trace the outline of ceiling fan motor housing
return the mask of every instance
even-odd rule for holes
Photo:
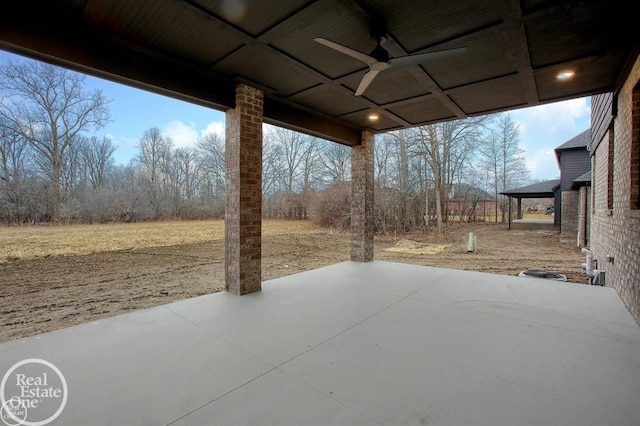
[[[379,62],[387,62],[389,59],[389,55],[388,51],[381,47],[380,43],[378,43],[376,47],[369,55],[375,59]]]

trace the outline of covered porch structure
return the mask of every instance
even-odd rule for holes
[[[140,0],[133,3],[116,0],[12,0],[5,3],[0,18],[0,49],[219,110],[226,112],[226,290],[241,295],[261,290],[262,124],[267,123],[302,132],[352,147],[351,260],[365,262],[373,259],[373,149],[374,134],[613,91],[629,60],[638,55],[631,2],[613,7],[607,1],[557,3],[484,0],[472,3],[462,0],[426,4],[419,0],[386,3],[370,0],[259,1]]]
[[[631,426],[640,418],[640,329],[613,289],[547,280],[374,261],[369,263],[347,262],[264,282],[261,291],[241,297],[221,292],[110,318],[0,345],[0,372],[26,358],[43,358],[58,367],[68,383],[68,400],[53,425],[321,425],[536,425]]]
[[[533,199],[546,198],[553,200],[554,212],[557,211],[557,203],[556,192],[560,185],[560,180],[548,180],[499,193],[508,197],[508,229],[526,229],[530,230],[535,229],[545,230],[546,229],[551,230],[555,229],[555,223],[552,215],[550,220],[540,219],[523,219],[522,199]],[[513,201],[514,197],[516,200],[515,213],[513,210]]]
[[[542,424],[631,425],[640,417],[640,331],[613,289],[373,261],[374,134],[615,91],[629,61],[638,55],[633,3],[458,0],[444,2],[349,0],[220,2],[201,0],[12,0],[4,3],[0,21],[0,48],[30,57],[226,112],[226,292],[212,294],[0,345],[0,373],[8,374],[16,363],[41,357],[57,367],[68,383],[68,398],[52,424],[71,425],[311,425],[400,424],[487,425]],[[352,147],[351,256],[345,263],[263,283],[261,273],[262,123],[283,126]],[[424,63],[409,56],[432,53]],[[558,75],[578,77],[560,82]]]

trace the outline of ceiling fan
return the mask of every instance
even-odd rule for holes
[[[371,34],[376,43],[375,49],[368,54],[366,54],[330,40],[323,38],[314,38],[315,41],[367,64],[369,69],[362,78],[356,91],[354,96],[359,96],[363,94],[368,87],[379,73],[388,69],[412,66],[442,59],[450,58],[458,56],[466,51],[466,47],[457,48],[433,52],[414,54],[391,58],[387,50],[382,47],[386,39],[384,35],[387,31],[382,31],[378,28],[372,28]]]

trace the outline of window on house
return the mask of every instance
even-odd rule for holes
[[[640,210],[640,81],[635,86],[632,93],[632,121],[631,144],[630,186],[630,208],[633,210]]]

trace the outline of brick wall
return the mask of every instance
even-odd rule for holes
[[[593,205],[591,222],[590,247],[598,264],[598,268],[606,272],[606,285],[615,288],[622,300],[635,318],[640,324],[640,210],[632,208],[632,125],[634,118],[633,90],[640,79],[640,61],[636,60],[629,76],[617,96],[617,115],[613,121],[614,133],[606,132],[592,154],[592,163],[594,174],[592,183]],[[610,135],[613,135],[613,209],[607,208],[609,164]],[[614,257],[614,263],[607,263],[605,257],[609,255]],[[640,105],[635,105],[636,120],[640,110]]]
[[[236,90],[236,108],[226,111],[226,166],[227,176],[225,226],[226,249],[225,260],[225,275],[227,291],[240,295],[261,290],[261,237],[262,203],[262,127],[263,95],[261,91],[239,83]]]
[[[574,239],[577,237],[578,229],[579,195],[578,191],[571,190],[561,192],[562,201],[561,206],[561,238]]]

